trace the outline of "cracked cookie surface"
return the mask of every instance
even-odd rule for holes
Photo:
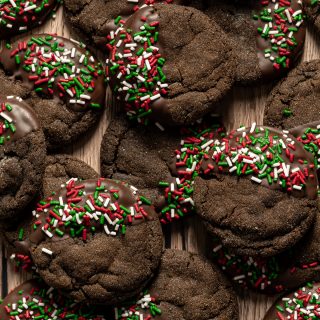
[[[295,0],[289,1],[282,3],[278,1],[230,1],[212,1],[204,12],[215,21],[230,38],[232,41],[237,61],[236,69],[236,81],[241,84],[245,84],[264,81],[269,81],[280,77],[296,64],[297,60],[301,55],[305,37],[305,24],[301,12],[303,9],[299,2]],[[287,58],[283,59],[283,55],[277,53],[285,48]],[[293,13],[293,17],[286,16],[282,13],[284,11]],[[286,45],[280,48],[280,43],[283,44],[285,38],[287,40]],[[288,30],[295,30],[293,33]]]
[[[303,62],[288,74],[287,78],[282,80],[270,93],[266,103],[264,121],[266,125],[277,127],[283,129],[290,129],[308,123],[320,120],[320,116],[318,104],[320,97],[320,60],[315,60],[308,62]]]
[[[0,102],[0,220],[6,219],[9,222],[21,213],[33,199],[36,195],[40,188],[44,169],[44,162],[46,154],[46,146],[44,136],[35,113],[22,99],[15,96],[6,96],[1,93]],[[3,93],[11,92],[4,89],[8,84],[7,80],[2,82],[4,88]]]
[[[215,319],[219,320],[228,319],[238,319],[238,309],[236,296],[230,284],[215,266],[201,256],[184,251],[167,249],[163,255],[158,273],[155,279],[146,290],[146,295],[150,295],[152,302],[148,307],[138,308],[137,315],[143,314],[143,320],[155,312],[155,319],[161,319],[172,320],[176,319],[187,320],[196,320]],[[123,308],[119,307],[118,312],[125,312],[125,310],[131,310],[129,301]],[[136,306],[136,301],[132,301],[132,305]],[[143,302],[143,295],[139,297]],[[149,312],[152,308],[153,313]]]

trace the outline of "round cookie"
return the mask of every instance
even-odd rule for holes
[[[155,213],[149,202],[145,197],[138,195],[137,190],[133,187],[118,181],[101,178],[93,180],[87,180],[76,182],[72,180],[67,184],[56,191],[54,195],[38,203],[37,207],[33,213],[35,217],[32,224],[32,230],[28,238],[21,244],[29,251],[40,275],[48,285],[60,289],[76,301],[85,301],[96,304],[113,304],[129,298],[137,294],[152,278],[160,262],[163,243],[161,226]]]
[[[236,297],[229,283],[212,264],[200,256],[183,251],[167,249],[162,258],[161,263],[157,277],[139,297],[136,301],[129,302],[126,304],[115,309],[115,319],[120,320],[129,320],[134,312],[141,319],[163,319],[169,320],[180,319],[186,320],[225,319],[238,319],[238,309]]]
[[[46,146],[44,136],[35,113],[21,98],[14,96],[7,96],[1,95],[0,100],[0,220],[6,219],[9,221],[21,213],[33,199],[40,188],[44,169],[44,162],[46,154]]]
[[[68,21],[76,32],[81,31],[86,37],[100,47],[105,47],[106,37],[111,31],[117,28],[114,20],[127,19],[127,17],[134,13],[140,7],[146,4],[151,5],[155,3],[163,2],[167,4],[173,3],[178,4],[182,2],[181,0],[139,0],[135,1],[121,0],[95,0],[88,3],[86,0],[67,0],[63,2]]]
[[[318,182],[313,158],[294,137],[285,132],[270,128],[253,125],[248,128],[243,127],[233,131],[226,137],[220,141],[216,141],[201,164],[201,171],[195,180],[194,199],[197,213],[204,221],[209,232],[215,234],[226,247],[239,254],[265,257],[272,256],[289,248],[300,240],[311,226],[318,211],[317,192]]]
[[[216,110],[221,100],[229,91],[234,81],[233,76],[234,62],[231,44],[227,37],[217,24],[200,11],[194,8],[175,5],[167,6],[162,4],[158,4],[153,7],[146,7],[138,11],[128,19],[124,25],[120,24],[116,32],[108,36],[109,42],[110,56],[108,61],[107,74],[112,89],[116,98],[120,100],[130,119],[146,124],[151,120],[161,127],[171,125],[182,125],[192,123],[211,111]]]
[[[71,156],[59,154],[61,155],[50,155],[45,158],[45,168],[42,180],[42,189],[41,187],[39,198],[43,198],[52,196],[52,190],[57,190],[64,184],[72,179],[85,180],[98,178],[98,173],[85,163]],[[36,203],[32,203],[25,211],[25,214],[2,226],[1,227],[1,235],[7,250],[11,256],[11,259],[14,260],[16,268],[29,271],[35,269],[31,259],[29,249],[24,246],[26,239],[28,239],[32,230],[33,216],[33,210]]]
[[[271,92],[267,100],[265,109],[264,124],[284,129],[289,129],[308,123],[320,120],[318,107],[318,103],[320,96],[320,59],[307,62],[303,62],[288,74],[287,78],[283,79]]]
[[[162,132],[155,130],[151,127],[146,127],[131,123],[122,118],[113,119],[106,131],[101,144],[101,172],[104,177],[122,180],[134,185],[154,203],[162,223],[170,222],[192,212],[193,208],[192,194],[194,178],[197,174],[197,169],[193,163],[200,162],[203,154],[203,150],[209,146],[211,140],[224,134],[218,118],[207,116],[204,121],[199,121],[192,126],[168,129]],[[190,172],[189,177],[185,177],[186,170]],[[186,164],[186,168],[181,168],[182,164]]]
[[[277,319],[281,320],[288,319],[320,319],[319,295],[320,291],[320,283],[306,283],[303,287],[293,292],[278,299],[268,311],[263,320],[273,320]]]
[[[1,65],[4,70],[0,72],[0,79],[11,79],[12,91],[19,87],[18,91],[34,110],[38,117],[50,149],[56,149],[71,143],[84,133],[94,126],[100,115],[105,103],[105,96],[106,88],[103,67],[82,44],[61,37],[42,34],[19,40],[11,45],[4,48],[0,53]]]
[[[11,38],[16,35],[29,31],[45,22],[48,17],[52,15],[55,11],[61,0],[39,0],[31,1],[21,0],[15,1],[2,1],[0,5],[0,39],[6,39]]]
[[[288,71],[296,62],[301,55],[305,38],[305,23],[303,23],[303,17],[301,1],[295,0],[285,2],[273,1],[250,1],[244,0],[236,1],[232,0],[224,1],[211,1],[205,13],[217,23],[228,36],[232,39],[234,51],[237,57],[236,76],[236,81],[242,84],[246,84],[264,80],[271,80],[279,77]]]
[[[99,320],[105,320],[104,316],[99,315],[95,307],[76,304],[70,299],[63,296],[56,290],[45,285],[42,280],[30,280],[25,282],[16,288],[6,296],[0,305],[0,320],[23,319],[64,319]]]

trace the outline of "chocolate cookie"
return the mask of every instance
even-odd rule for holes
[[[112,120],[103,138],[101,146],[101,172],[104,177],[123,180],[133,184],[155,204],[162,223],[170,222],[192,212],[193,204],[192,196],[193,190],[193,181],[197,174],[199,163],[205,151],[216,137],[223,135],[224,131],[217,118],[207,116],[206,119],[191,126],[165,130],[161,132],[151,127],[146,127],[131,123],[122,118],[117,118]]]
[[[288,319],[320,319],[319,295],[320,289],[320,283],[306,283],[305,286],[289,294],[278,299],[274,304],[269,310],[263,319],[266,320],[273,320],[277,319],[281,320]]]
[[[0,98],[0,220],[6,219],[9,221],[22,212],[35,196],[40,188],[44,169],[44,161],[46,154],[46,146],[44,136],[36,116],[32,109],[20,98],[15,96],[7,96],[1,95]]]
[[[190,124],[212,110],[216,110],[221,99],[227,94],[233,83],[234,60],[232,53],[232,47],[228,38],[218,25],[200,11],[194,8],[175,5],[167,6],[162,4],[158,4],[153,7],[146,7],[138,11],[128,19],[124,25],[121,24],[115,33],[108,36],[109,42],[108,47],[111,51],[108,63],[107,73],[110,80],[110,85],[116,98],[120,100],[129,118],[147,125],[149,119],[160,126]]]
[[[299,241],[311,226],[318,211],[317,194],[318,181],[314,164],[314,159],[293,136],[275,129],[253,125],[248,128],[243,127],[233,131],[226,137],[220,141],[216,141],[201,164],[201,172],[195,181],[194,198],[197,212],[204,220],[208,230],[219,238],[225,246],[239,254],[253,255],[265,257],[274,255],[290,247]]]
[[[118,21],[126,19],[143,5],[150,5],[161,2],[168,4],[173,3],[178,4],[184,1],[180,0],[139,0],[135,1],[121,0],[94,0],[90,2],[83,0],[67,0],[63,2],[67,19],[67,20],[76,32],[80,31],[87,36],[89,40],[93,41],[97,45],[105,48],[106,41],[106,37],[111,31],[116,29],[117,27],[114,20]]]
[[[171,320],[178,319],[188,320],[223,319],[238,319],[238,309],[236,297],[229,283],[212,264],[200,256],[183,251],[167,249],[163,255],[157,277],[145,291],[141,294],[137,300],[128,303],[115,309],[115,319],[127,320],[132,319],[133,314],[137,315],[137,319],[152,319],[150,318]]]
[[[50,16],[54,13],[61,0],[37,0],[33,1],[19,0],[14,0],[10,1],[1,1],[0,6],[0,39],[6,39],[11,38],[16,35],[29,31],[34,28],[40,25]]]
[[[318,32],[320,29],[320,8],[319,4],[320,4],[318,0],[305,0],[304,2],[304,6],[307,17],[310,22],[314,25]]]
[[[29,236],[25,241],[20,243],[30,253],[38,272],[47,284],[61,290],[75,300],[98,304],[113,304],[129,298],[138,293],[151,279],[160,262],[163,244],[161,227],[157,217],[148,200],[144,197],[139,195],[134,187],[118,181],[100,178],[95,180],[87,180],[76,182],[72,180],[67,184],[56,191],[54,195],[38,203],[34,213],[34,218]]]
[[[220,0],[218,1],[211,1],[209,7],[205,12],[214,20],[233,41],[233,47],[237,56],[236,79],[239,83],[244,84],[250,83],[261,80],[271,80],[279,77],[288,71],[296,63],[302,52],[306,32],[301,2],[297,0],[292,0],[284,2],[278,1],[250,1]]]
[[[63,185],[72,179],[85,180],[98,178],[98,173],[85,163],[73,157],[66,155],[48,155],[45,160],[45,168],[42,183],[42,187],[40,191],[39,198],[43,198],[52,196],[52,191],[57,190]],[[29,249],[24,246],[25,241],[29,238],[32,228],[33,218],[35,214],[34,209],[35,203],[33,203],[24,211],[24,215],[20,216],[8,223],[2,225],[1,228],[2,239],[3,239],[7,250],[11,256],[11,258],[15,263],[17,269],[27,270],[27,271],[35,269],[31,259]]]
[[[40,280],[29,280],[16,288],[6,296],[0,305],[0,320],[23,319],[64,319],[101,320],[105,320],[104,316],[99,315],[95,307],[83,305],[75,304],[74,301],[63,296],[56,290],[47,286]]]
[[[20,40],[3,49],[0,54],[1,64],[4,70],[0,72],[0,79],[12,79],[12,91],[17,90],[21,93],[21,97],[25,99],[35,111],[45,134],[49,148],[59,148],[74,141],[82,134],[95,125],[104,106],[105,100],[105,81],[103,67],[82,44],[60,37],[43,34]]]
[[[315,60],[308,62],[303,62],[288,74],[287,78],[282,80],[271,92],[266,102],[264,122],[266,125],[273,126],[284,129],[289,129],[308,123],[320,120],[318,107],[318,103],[320,96],[320,60]]]

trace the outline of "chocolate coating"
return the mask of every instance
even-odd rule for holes
[[[147,24],[159,21],[159,41],[154,45],[159,48],[159,53],[166,60],[162,68],[168,85],[167,94],[161,94],[159,99],[149,101],[152,111],[150,116],[151,121],[159,122],[163,125],[176,125],[189,124],[200,118],[205,114],[215,109],[223,97],[227,94],[233,83],[233,74],[234,62],[232,54],[232,48],[228,38],[216,23],[212,22],[209,18],[200,11],[190,7],[173,5],[169,6],[159,4],[152,7],[147,7],[138,11],[128,19],[124,26],[126,30],[130,29],[132,34],[139,31],[144,22],[140,19],[145,17]],[[126,43],[124,41],[120,46],[115,48],[110,55],[109,71],[111,88],[115,91],[120,100],[125,104],[127,92],[123,78],[118,78],[119,71],[112,70],[114,53],[124,53]],[[128,80],[132,85],[138,82],[137,77]],[[139,109],[130,105],[125,109],[132,110]],[[144,101],[136,99],[138,106],[142,105]],[[132,118],[136,119],[137,115],[135,113]],[[137,52],[141,45],[137,45]],[[116,38],[115,44],[120,40]],[[133,56],[137,55],[135,50]]]
[[[91,306],[90,308],[85,305],[77,305],[71,300],[62,296],[57,290],[53,290],[48,287],[39,279],[33,279],[25,282],[16,288],[6,296],[0,305],[0,320],[8,320],[12,319],[12,315],[5,310],[7,306],[13,313],[17,312],[16,316],[20,319],[38,319],[44,317],[57,317],[57,319],[67,317],[78,317],[82,319],[101,320],[106,319],[102,316],[99,316],[96,309]],[[24,297],[25,303],[21,302]],[[29,307],[25,309],[24,304]],[[14,310],[13,305],[17,305]]]
[[[76,301],[85,301],[96,304],[113,304],[129,298],[138,293],[151,279],[160,262],[162,251],[162,233],[160,224],[156,215],[152,208],[146,205],[140,205],[147,215],[140,218],[132,218],[133,222],[129,223],[129,217],[125,218],[126,230],[125,234],[108,235],[99,221],[91,223],[97,230],[91,234],[88,230],[86,241],[81,234],[74,237],[69,236],[68,228],[62,225],[58,228],[66,233],[60,237],[52,230],[54,236],[50,239],[39,227],[31,233],[25,244],[29,248],[33,260],[40,275],[48,285],[60,289]],[[101,185],[110,190],[118,189],[119,198],[117,204],[128,208],[136,204],[136,197],[130,189],[122,183],[111,180],[104,180]],[[75,185],[85,185],[86,197],[77,205],[84,205],[83,201],[96,190],[97,180],[86,180]],[[59,200],[60,195],[66,204],[66,191],[58,191],[53,200]],[[38,220],[45,222],[46,214],[40,213]],[[44,254],[43,249],[51,250],[52,255]]]
[[[44,161],[46,153],[46,147],[43,132],[39,126],[37,118],[32,109],[18,98],[14,97],[3,98],[1,102],[8,106],[12,107],[12,112],[5,111],[0,113],[0,125],[3,126],[3,120],[9,120],[10,125],[14,126],[13,132],[10,128],[0,135],[0,139],[4,138],[3,144],[0,144],[0,220],[6,219],[10,220],[19,215],[33,199],[40,188],[44,167]]]
[[[11,2],[4,2],[0,4],[0,17],[1,21],[0,28],[0,39],[6,39],[11,38],[16,35],[25,32],[29,31],[45,22],[48,17],[55,11],[59,4],[61,0],[38,0],[30,2],[23,0],[18,2],[15,1]],[[15,6],[11,5],[15,2]],[[13,15],[14,19],[10,19]]]
[[[228,281],[221,274],[218,269],[201,256],[178,250],[166,249],[163,255],[158,273],[155,279],[148,288],[148,293],[156,299],[156,305],[161,311],[161,315],[155,316],[155,319],[168,320],[181,319],[185,320],[226,319],[238,319],[238,309],[236,297]],[[150,315],[150,311],[144,310],[143,315]]]
[[[317,319],[320,315],[319,300],[319,283],[310,283],[305,285],[299,289],[289,294],[279,298],[268,311],[263,320],[285,319],[289,319],[294,316],[296,319],[311,318]]]
[[[94,57],[84,49],[69,40],[59,37],[49,40],[48,35],[35,35],[32,39],[28,38],[23,39],[30,42],[25,46],[26,42],[18,41],[13,44],[11,49],[5,48],[0,52],[1,64],[5,72],[0,72],[0,78],[9,83],[9,92],[17,92],[34,110],[38,117],[46,137],[50,149],[56,149],[72,142],[94,125],[102,111],[105,100],[105,89],[104,76],[101,67]],[[34,51],[25,60],[26,48],[36,50],[37,45],[32,45],[40,39],[44,39],[46,49],[48,43],[54,46],[56,41],[59,49],[65,48],[67,53],[61,61],[62,54],[53,49],[55,55],[40,57],[35,63],[34,70],[32,66]],[[40,63],[42,70],[40,77],[34,72]],[[46,72],[45,67],[41,59],[45,60],[49,66]],[[62,88],[60,84],[65,85],[66,77],[70,86]],[[78,98],[74,93],[75,88],[81,94]],[[30,68],[28,72],[21,67],[25,65]],[[77,83],[71,72],[76,73]],[[84,65],[88,59],[88,68]],[[84,60],[81,55],[87,56]],[[15,51],[18,47],[23,49]],[[75,65],[73,70],[71,64]],[[12,52],[16,53],[11,57]],[[45,38],[50,42],[45,42]],[[80,63],[82,58],[84,62]],[[11,82],[6,79],[11,79]]]

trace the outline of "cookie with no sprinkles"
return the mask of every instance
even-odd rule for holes
[[[42,186],[38,196],[40,198],[52,196],[52,191],[57,190],[71,179],[85,180],[98,178],[98,173],[85,163],[78,159],[68,155],[58,154],[60,155],[50,155],[45,158],[45,168],[41,184]],[[29,248],[25,244],[32,230],[33,214],[35,203],[33,202],[24,212],[24,214],[1,226],[1,235],[7,250],[16,264],[16,267],[28,270],[34,269],[30,256]]]
[[[76,304],[73,300],[65,297],[59,291],[49,287],[40,279],[33,279],[25,282],[10,292],[0,303],[0,320],[23,319],[67,319],[98,320],[103,320],[107,319],[103,315],[99,315],[98,311],[96,307]]]
[[[207,260],[198,255],[178,250],[166,249],[163,255],[158,273],[154,280],[140,295],[136,300],[129,301],[125,304],[118,306],[115,310],[115,319],[127,320],[132,319],[133,313],[140,317],[139,319],[163,319],[170,320],[181,319],[185,320],[226,319],[238,319],[238,308],[236,296],[227,279],[220,273],[218,269]]]
[[[202,12],[194,8],[176,5],[155,4],[155,6],[142,8],[129,18],[123,26],[120,22],[117,31],[108,36],[108,47],[111,53],[108,60],[107,75],[115,97],[120,101],[123,109],[130,119],[147,124],[150,120],[162,126],[190,124],[204,115],[217,109],[221,100],[229,91],[234,81],[233,71],[235,66],[232,47],[228,37],[218,25]]]
[[[32,259],[38,273],[48,285],[58,289],[78,302],[86,302],[96,304],[114,304],[125,300],[139,293],[142,289],[153,277],[159,265],[162,254],[163,243],[161,225],[148,199],[137,193],[137,189],[122,182],[100,178],[89,180],[79,181],[71,180],[59,189],[51,196],[39,202],[34,209],[31,229],[22,244],[26,251],[30,252]]]
[[[317,191],[318,187],[318,181],[313,155],[304,149],[304,145],[288,133],[278,130],[253,124],[250,128],[243,127],[233,131],[220,141],[216,141],[210,149],[207,158],[202,161],[200,175],[195,179],[194,190],[194,200],[197,213],[204,221],[209,232],[217,236],[226,247],[239,254],[265,257],[277,254],[289,248],[300,240],[311,226],[318,211]]]
[[[46,154],[46,145],[43,133],[35,113],[29,105],[24,102],[21,98],[14,96],[7,96],[2,93],[0,97],[0,220],[6,219],[9,222],[22,212],[34,198],[40,189],[44,170],[44,162]],[[5,81],[2,92],[6,92],[5,88],[8,83]]]
[[[266,125],[273,126],[284,129],[289,129],[308,123],[320,120],[320,114],[318,106],[320,95],[320,60],[313,60],[308,62],[303,62],[288,74],[287,78],[283,79],[270,93],[266,103],[265,110],[264,122]]]
[[[95,125],[101,114],[104,107],[106,87],[103,68],[99,61],[86,49],[84,45],[61,37],[44,34],[30,36],[5,47],[0,53],[0,62],[4,71],[0,71],[0,81],[10,80],[11,88],[9,92],[19,92],[20,96],[25,99],[34,110],[39,120],[47,141],[47,145],[51,149],[61,148],[75,140]]]
[[[84,0],[68,0],[63,1],[65,12],[69,22],[74,30],[83,34],[100,47],[105,48],[106,38],[110,31],[114,30],[117,28],[114,20],[125,20],[143,5],[150,5],[161,2],[168,4],[174,3],[179,5],[184,1],[180,0],[139,0],[135,1],[123,0],[94,0],[89,2]]]
[[[206,149],[212,140],[224,134],[224,130],[218,118],[207,115],[203,121],[198,121],[193,125],[176,128],[169,128],[162,132],[151,126],[144,127],[120,117],[112,120],[104,135],[101,145],[101,172],[104,177],[123,180],[134,185],[154,203],[162,223],[167,223],[193,213],[193,181],[197,174],[199,164]]]
[[[285,2],[277,1],[239,1],[229,0],[227,1],[211,1],[205,13],[217,23],[222,29],[233,41],[233,47],[237,56],[236,77],[236,81],[241,84],[246,84],[261,81],[271,80],[280,77],[293,67],[301,55],[304,43],[306,30],[302,9],[301,1],[293,0]]]
[[[47,20],[50,16],[54,15],[57,8],[61,1],[62,0],[37,0],[33,1],[19,0],[10,0],[6,1],[1,1],[0,6],[0,17],[1,21],[0,28],[0,39],[6,39],[11,38],[16,35],[29,31],[34,28],[37,27]]]

